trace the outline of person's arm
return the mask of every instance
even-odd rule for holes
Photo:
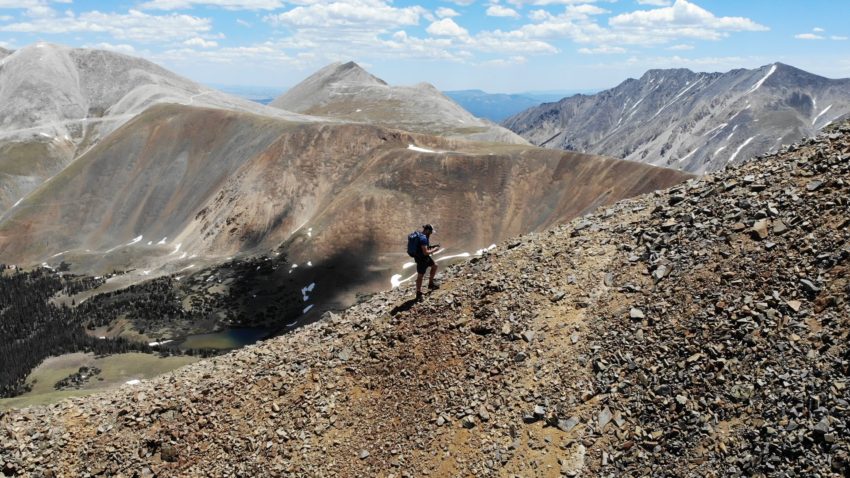
[[[430,245],[426,245],[424,244],[420,247],[422,247],[422,251],[425,256],[429,256],[434,252],[435,252],[441,248],[438,246],[431,247]]]

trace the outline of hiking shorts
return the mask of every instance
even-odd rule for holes
[[[424,274],[428,267],[435,265],[435,264],[431,256],[417,256],[415,258],[417,273],[420,274]]]

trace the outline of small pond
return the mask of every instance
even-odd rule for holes
[[[230,328],[218,332],[194,335],[190,335],[180,343],[180,349],[233,349],[252,344],[270,335],[269,329],[263,328]]]

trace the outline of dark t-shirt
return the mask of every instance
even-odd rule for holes
[[[422,247],[425,246],[426,248],[430,245],[428,237],[423,233],[419,233],[419,245],[416,251],[416,257],[423,258],[428,257],[422,252]]]

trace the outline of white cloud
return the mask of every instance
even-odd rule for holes
[[[458,25],[450,18],[445,18],[434,22],[429,25],[426,30],[429,34],[437,36],[443,36],[464,37],[468,36],[468,31]]]
[[[137,53],[134,47],[128,44],[113,44],[105,42],[84,45],[83,48],[106,50],[113,51],[130,55]]]
[[[236,19],[236,23],[244,27],[250,28],[254,25],[253,24],[249,22],[242,19]]]
[[[803,34],[798,34],[794,36],[794,38],[804,40],[821,40],[825,39],[825,37],[814,33],[801,33]]]
[[[460,16],[460,13],[451,8],[445,7],[440,7],[435,12],[438,17],[443,18],[447,18]]]
[[[528,59],[523,56],[514,56],[507,58],[502,58],[487,60],[479,64],[480,66],[489,67],[495,67],[500,68],[509,67],[526,63]]]
[[[577,51],[582,54],[621,54],[626,52],[625,48],[604,45],[599,47],[593,48],[581,48]]]
[[[336,0],[329,3],[319,3],[303,6],[299,6],[285,12],[266,16],[265,20],[273,25],[281,25],[297,27],[310,27],[326,29],[331,28],[348,27],[360,30],[414,25],[418,24],[420,17],[425,14],[425,10],[420,6],[397,8],[381,0]]]
[[[506,0],[511,4],[520,7],[527,4],[538,6],[561,5],[575,6],[578,5],[584,5],[595,2],[597,0]]]
[[[609,24],[613,27],[636,30],[660,30],[666,35],[674,34],[678,36],[714,39],[721,37],[726,31],[765,31],[769,29],[745,17],[719,17],[693,3],[686,0],[676,0],[673,6],[647,10],[641,10],[617,15],[609,19]]]
[[[139,8],[146,9],[171,10],[182,9],[190,9],[196,6],[211,6],[218,7],[230,10],[272,10],[284,7],[284,2],[277,0],[150,0],[140,5]]]
[[[693,50],[695,46],[688,44],[678,44],[670,46],[666,49],[670,50],[677,51],[682,51]]]
[[[495,4],[488,7],[486,11],[486,15],[496,17],[506,17],[517,18],[519,17],[519,13],[513,9],[499,5]]]
[[[13,19],[14,17],[7,15],[0,15],[0,21],[9,21]]]
[[[637,3],[641,5],[660,6],[667,6],[671,5],[671,1],[669,0],[637,0]]]
[[[848,40],[848,37],[846,36],[842,36],[832,35],[834,36],[830,36],[831,41],[832,40],[839,41],[844,41]]]
[[[812,31],[814,32],[821,33],[825,31],[824,29],[819,27],[814,27]]]
[[[204,48],[209,48],[218,47],[218,42],[210,40],[206,40],[200,37],[194,37],[183,42],[184,45],[191,46],[196,46]]]
[[[151,15],[135,10],[130,10],[127,14],[111,13],[104,13],[97,11],[87,12],[77,15],[70,11],[64,16],[34,19],[30,21],[14,23],[0,26],[0,31],[29,33],[52,34],[89,32],[94,33],[106,33],[117,39],[144,42],[161,42],[188,39],[211,31],[211,19],[179,14]]]
[[[464,6],[464,7],[472,5],[476,1],[474,0],[449,0],[453,3],[460,6]]]

